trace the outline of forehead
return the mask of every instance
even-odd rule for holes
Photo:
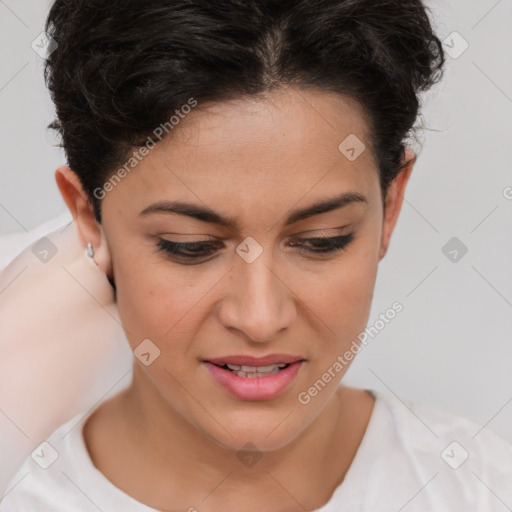
[[[258,96],[246,96],[223,102],[200,104],[185,117],[160,147],[161,151],[170,150],[177,156],[185,156],[192,146],[207,156],[217,156],[221,153],[235,155],[240,163],[244,162],[272,164],[276,157],[309,159],[320,158],[336,161],[340,158],[339,144],[349,136],[354,135],[363,142],[369,142],[369,124],[366,120],[365,112],[359,103],[349,97],[320,91],[316,89],[302,90],[290,87],[286,87]],[[369,163],[371,156],[369,151],[361,158]]]
[[[183,116],[170,134],[147,155],[112,194],[132,194],[131,203],[141,210],[151,202],[166,199],[179,199],[203,203],[215,209],[229,210],[229,204],[236,204],[237,211],[243,211],[242,202],[250,210],[281,205],[291,207],[303,198],[304,204],[318,198],[350,190],[369,196],[378,192],[378,172],[369,144],[369,127],[362,109],[358,103],[344,96],[313,90],[301,90],[286,88],[258,97],[250,96],[217,103],[199,104],[189,113]],[[366,147],[355,160],[351,160],[339,147],[349,137]]]

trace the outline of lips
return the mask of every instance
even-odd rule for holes
[[[295,378],[305,360],[300,356],[285,354],[273,354],[258,358],[251,356],[228,356],[202,361],[215,381],[231,395],[241,400],[267,400],[275,398],[285,391]]]
[[[262,367],[277,364],[291,364],[305,359],[299,355],[281,354],[272,354],[262,357],[257,357],[246,355],[234,355],[204,360],[221,367],[228,364],[241,366]]]

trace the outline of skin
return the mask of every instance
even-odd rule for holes
[[[366,392],[339,384],[347,367],[305,406],[298,402],[297,394],[308,389],[348,348],[367,325],[379,261],[385,256],[416,155],[407,149],[402,170],[390,187],[383,206],[376,162],[368,147],[354,162],[342,155],[337,147],[350,133],[367,142],[369,132],[359,105],[348,98],[320,91],[283,88],[260,98],[246,97],[215,104],[199,105],[102,200],[102,226],[94,220],[92,210],[75,174],[65,165],[56,170],[56,181],[75,221],[84,248],[88,241],[94,245],[96,263],[116,282],[119,315],[132,350],[149,337],[162,354],[147,367],[135,359],[132,386],[101,405],[85,425],[84,437],[94,465],[115,485],[139,501],[160,510],[238,511],[242,502],[246,511],[310,511],[325,504],[348,471],[372,414],[374,399]],[[299,354],[306,360],[290,386],[278,397],[264,401],[242,401],[231,396],[212,379],[202,360],[232,354],[266,355],[273,353]],[[163,199],[192,202],[237,220],[240,229],[231,229],[178,214],[158,213],[140,217],[139,213],[152,203]],[[157,248],[158,237],[180,242],[200,241],[212,237],[223,242],[223,248],[200,264],[184,265]],[[283,219],[292,210],[347,191],[363,194],[367,199],[284,226]],[[344,234],[354,232],[353,241],[343,250],[322,257],[287,245],[290,239]],[[234,250],[249,235],[264,249],[253,263],[247,263]],[[253,467],[246,467],[235,455],[249,441],[263,455]]]

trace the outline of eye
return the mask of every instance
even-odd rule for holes
[[[304,239],[294,239],[288,243],[292,246],[298,246],[301,251],[305,251],[311,253],[319,253],[321,254],[330,253],[343,250],[351,243],[354,237],[354,233],[347,234],[333,237],[327,237],[323,236]]]
[[[207,257],[215,253],[223,244],[215,241],[208,241],[179,243],[160,238],[157,244],[157,248],[164,251],[174,257],[182,258],[191,260],[203,258]]]
[[[203,259],[213,255],[225,245],[222,242],[213,240],[197,242],[175,242],[165,239],[159,238],[157,245],[158,250],[162,250],[175,259],[181,259],[191,261]],[[292,239],[289,243],[290,246],[297,247],[299,251],[312,254],[325,254],[343,250],[351,243],[354,237],[354,232],[349,234],[332,237],[327,237],[323,236],[308,238],[300,238]]]

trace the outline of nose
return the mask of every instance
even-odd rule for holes
[[[289,284],[273,270],[268,259],[262,256],[251,263],[248,263],[240,259],[231,270],[231,275],[227,276],[230,283],[229,292],[220,305],[219,316],[221,322],[225,328],[243,333],[249,340],[257,342],[270,342],[282,331],[289,327],[295,319],[297,314],[294,295]]]

